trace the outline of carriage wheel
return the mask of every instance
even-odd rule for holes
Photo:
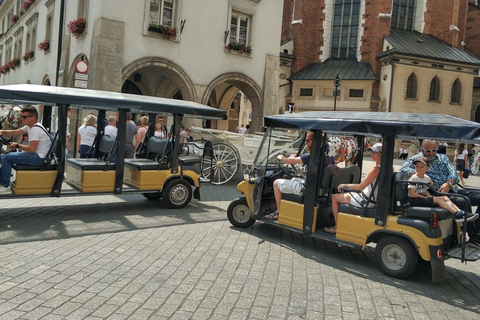
[[[477,156],[475,155],[474,155],[469,159],[470,161],[470,163],[469,163],[471,171],[472,174],[475,175],[478,173],[479,169],[479,160]]]
[[[201,163],[201,174],[203,178],[210,180],[214,184],[219,185],[227,182],[232,179],[237,171],[240,162],[236,150],[231,145],[221,143],[213,145],[213,160],[209,157],[203,157]],[[213,174],[212,180],[211,178],[211,174]]]

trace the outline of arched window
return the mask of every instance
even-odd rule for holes
[[[451,103],[455,103],[460,104],[461,102],[462,89],[462,85],[460,79],[457,78],[454,82],[451,89]]]
[[[409,99],[416,99],[417,97],[417,91],[418,83],[416,75],[413,73],[411,73],[407,80],[406,94],[406,98]]]
[[[440,81],[437,75],[431,80],[430,84],[429,99],[427,100],[432,101],[441,101],[439,100],[440,94]]]

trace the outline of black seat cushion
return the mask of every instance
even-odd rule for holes
[[[437,215],[437,220],[441,220],[452,219],[454,218],[454,215],[449,212],[445,209],[438,207],[408,207],[406,211],[406,216],[412,218],[427,220],[431,219],[432,215],[432,213],[436,213]]]
[[[299,203],[303,203],[303,196],[296,195],[294,194],[290,194],[284,193],[286,194],[282,194],[282,199],[285,200],[286,200]]]
[[[189,156],[183,156],[179,158],[180,164],[183,166],[192,165],[200,163],[202,159],[201,157]]]
[[[89,158],[68,158],[67,163],[82,170],[82,171],[87,170],[115,170],[115,163],[108,163],[105,161],[97,159]]]
[[[42,168],[41,164],[40,166],[36,166],[22,165],[14,164],[13,163],[12,168],[18,171],[22,170],[25,171],[29,170],[32,171],[36,171],[41,170],[45,171],[52,170],[56,171],[58,167],[58,165],[56,164],[50,164],[52,163],[45,165]]]
[[[162,164],[155,160],[147,159],[126,159],[125,162],[125,166],[127,166],[133,168],[137,170],[164,170],[168,169],[168,165],[166,164]]]
[[[355,206],[348,204],[340,204],[339,207],[339,212],[347,213],[356,215],[363,216],[365,215],[366,217],[375,218],[376,212],[376,208],[367,208],[365,211],[365,207],[361,207]]]

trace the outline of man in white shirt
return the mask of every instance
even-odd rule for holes
[[[105,128],[105,135],[108,135],[112,137],[116,137],[118,129],[116,127],[116,117],[114,116],[109,116],[108,119],[108,124]]]
[[[41,124],[37,122],[38,118],[38,113],[35,107],[31,106],[24,106],[21,110],[21,121],[24,125],[23,127],[15,130],[0,130],[0,135],[4,135],[10,137],[28,134],[29,145],[25,145],[12,142],[6,147],[9,149],[18,149],[23,152],[9,152],[1,157],[0,180],[0,194],[11,194],[10,181],[13,164],[37,166],[41,166],[43,162],[43,158],[47,156],[51,143],[50,137],[46,129]]]

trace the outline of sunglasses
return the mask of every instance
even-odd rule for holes
[[[423,152],[428,153],[434,153],[438,151],[435,149],[429,150],[423,149]]]
[[[26,116],[22,115],[21,118],[24,119],[31,117],[34,117],[31,115]]]

